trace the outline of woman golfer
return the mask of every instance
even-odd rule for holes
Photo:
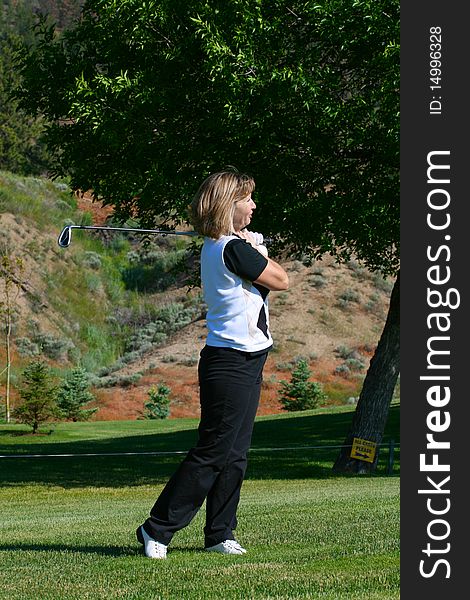
[[[236,541],[233,533],[237,525],[236,515],[259,398],[263,369],[272,340],[269,328],[267,297],[269,290],[284,290],[288,288],[288,277],[283,268],[268,257],[260,234],[246,232],[256,205],[251,197],[255,184],[251,177],[236,172],[224,171],[209,176],[201,185],[191,205],[192,219],[195,228],[205,239],[201,256],[201,276],[204,295],[208,309],[206,346],[202,349],[198,368],[201,412],[197,444],[188,454],[166,485],[150,512],[150,517],[137,530],[137,536],[148,558],[166,558],[167,547],[176,532],[189,524],[206,499],[205,550],[227,554],[243,554],[247,551]]]

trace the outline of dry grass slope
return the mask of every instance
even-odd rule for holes
[[[266,365],[259,415],[282,412],[277,396],[280,379],[289,379],[293,363],[300,357],[306,358],[312,370],[312,379],[322,382],[331,404],[344,404],[358,396],[369,362],[382,331],[388,308],[389,297],[393,282],[367,271],[354,261],[338,266],[330,256],[308,267],[296,259],[284,263],[290,278],[289,291],[270,293],[271,330],[276,343]],[[192,323],[169,338],[164,346],[152,349],[135,361],[126,365],[113,374],[120,377],[143,373],[137,383],[94,389],[100,409],[95,417],[101,420],[139,418],[150,386],[163,382],[170,386],[172,393],[172,417],[198,416],[198,401],[196,367],[199,352],[204,345],[205,325],[203,319]],[[39,319],[41,330],[52,335],[63,334],[67,317],[45,301],[49,273],[60,268],[65,272],[74,259],[74,249],[60,250],[56,242],[58,232],[44,227],[37,228],[19,215],[4,213],[0,215],[0,228],[17,254],[25,260],[26,284],[19,297],[18,336],[24,324]],[[86,195],[78,200],[79,209],[90,213],[95,224],[103,224],[110,210],[101,208]],[[186,290],[170,289],[163,293],[153,295],[152,300],[159,304],[183,296]],[[90,293],[98,304],[100,291],[98,287]],[[15,353],[15,364],[21,365],[23,359]],[[0,349],[0,360],[3,365],[4,353]]]

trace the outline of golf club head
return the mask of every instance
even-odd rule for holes
[[[63,248],[65,248],[69,246],[71,241],[71,227],[69,226],[64,227],[64,228],[59,236],[58,241],[58,245]]]

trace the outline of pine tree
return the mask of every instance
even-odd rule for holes
[[[78,366],[70,371],[60,387],[58,393],[57,404],[64,417],[73,421],[83,421],[89,419],[99,408],[92,408],[84,409],[83,407],[90,402],[96,399],[89,390],[89,385],[87,373],[82,367]]]
[[[164,419],[168,417],[170,413],[170,400],[169,396],[171,392],[170,388],[161,382],[157,387],[154,386],[149,389],[148,393],[150,400],[144,404],[146,410],[144,417],[148,419]]]
[[[39,427],[42,423],[47,422],[59,417],[59,413],[56,401],[57,393],[57,387],[49,368],[44,361],[36,359],[30,362],[28,366],[24,369],[22,376],[22,384],[19,389],[21,399],[21,403],[14,411],[14,417],[20,422],[31,426],[33,430],[33,435],[37,433]]]
[[[285,410],[290,411],[296,411],[314,408],[321,402],[326,401],[326,395],[323,391],[321,384],[317,382],[310,382],[311,371],[306,360],[302,359],[297,362],[297,366],[292,373],[291,382],[281,381],[280,400]]]

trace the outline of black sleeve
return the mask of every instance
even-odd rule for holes
[[[250,245],[246,240],[239,239],[229,240],[225,247],[223,257],[225,264],[230,271],[242,278],[253,282],[259,277],[266,267],[268,263],[268,259]]]

